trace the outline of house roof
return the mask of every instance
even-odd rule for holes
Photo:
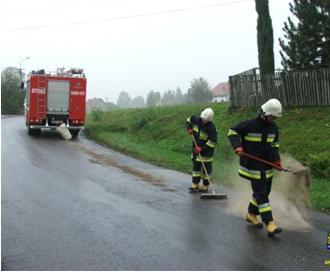
[[[227,82],[222,82],[218,84],[212,89],[213,98],[214,97],[225,96],[229,95],[229,83]]]

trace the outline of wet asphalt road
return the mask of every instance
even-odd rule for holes
[[[80,136],[76,141],[64,141],[54,132],[45,132],[39,137],[32,137],[27,135],[23,117],[2,119],[1,142],[1,183],[2,191],[1,242],[2,270],[170,270],[330,270],[324,263],[326,259],[330,259],[330,251],[326,250],[327,233],[330,232],[330,216],[311,212],[312,228],[305,231],[298,231],[287,230],[275,239],[268,238],[264,230],[256,230],[247,225],[242,218],[229,213],[226,209],[231,198],[230,190],[228,201],[204,200],[199,199],[199,195],[186,193],[190,183],[189,175],[151,165],[104,148]]]

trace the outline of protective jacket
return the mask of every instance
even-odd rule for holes
[[[280,156],[278,151],[279,145],[279,132],[276,123],[269,123],[260,116],[256,118],[242,122],[231,128],[228,133],[228,138],[234,149],[241,146],[245,152],[271,162],[275,162],[280,161]],[[244,178],[251,180],[267,180],[273,177],[272,167],[268,165],[249,158],[243,155],[240,158],[240,162],[239,175]]]
[[[192,116],[187,119],[186,125],[186,129],[193,129],[193,134],[197,143],[202,149],[201,153],[201,157],[196,156],[196,161],[205,162],[212,162],[214,153],[216,147],[217,141],[217,132],[213,122],[209,121],[210,122],[203,123],[201,117],[196,116]],[[194,142],[192,142],[192,149],[195,147]]]

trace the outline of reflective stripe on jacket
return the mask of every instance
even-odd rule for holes
[[[193,134],[195,138],[198,145],[202,148],[201,157],[197,156],[196,161],[211,162],[213,159],[214,152],[217,144],[217,132],[213,122],[204,123],[200,117],[196,116],[192,116],[187,118],[186,125],[186,129],[193,129]],[[192,151],[194,147],[194,142],[192,142]]]
[[[231,128],[228,132],[227,136],[234,149],[241,146],[244,150],[246,152],[270,162],[275,162],[280,160],[278,149],[279,147],[279,132],[276,123],[270,123],[266,121],[260,116],[256,118],[242,122]],[[266,180],[273,178],[272,167],[266,164],[251,159],[243,155],[240,158],[240,164],[239,175],[244,178],[248,179],[259,180],[264,179],[261,174],[264,174]]]

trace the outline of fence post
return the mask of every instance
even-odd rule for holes
[[[233,80],[232,78],[234,77],[230,76],[229,77],[229,94],[230,108],[232,108],[234,103],[233,100],[234,102],[234,98],[233,93],[234,95],[233,86]]]
[[[288,107],[289,105],[288,100],[288,96],[287,98],[288,94],[287,95],[288,91],[288,90],[286,78],[286,73],[287,72],[283,71],[281,73],[280,71],[280,76],[282,84],[283,96],[284,102],[284,106]]]

